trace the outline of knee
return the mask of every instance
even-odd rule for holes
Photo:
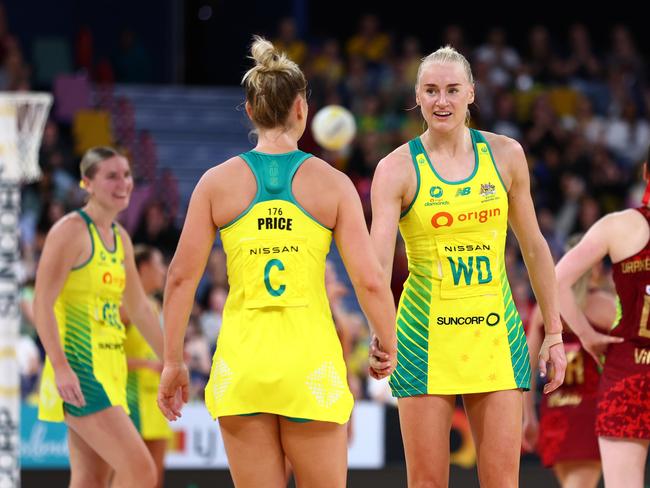
[[[136,478],[137,482],[138,482],[137,486],[148,487],[155,488],[158,483],[158,472],[153,459],[148,459],[146,463],[142,466],[137,469]]]
[[[108,482],[110,473],[102,471],[98,472],[86,471],[78,472],[78,470],[71,470],[70,488],[102,488],[106,486]]]
[[[121,488],[122,486],[127,487],[155,488],[157,486],[158,476],[157,470],[155,464],[151,458],[149,457],[130,464],[128,467],[117,473],[115,485]]]
[[[448,481],[444,476],[427,475],[423,476],[419,476],[409,479],[408,484],[409,488],[448,488]]]
[[[442,483],[438,480],[420,480],[411,484],[411,483],[408,484],[409,488],[446,488],[449,486],[445,483]]]

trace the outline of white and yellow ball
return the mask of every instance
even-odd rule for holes
[[[312,133],[317,143],[327,150],[341,150],[352,141],[356,133],[356,125],[354,117],[350,111],[343,107],[338,105],[329,105],[319,110],[314,117],[311,125]]]

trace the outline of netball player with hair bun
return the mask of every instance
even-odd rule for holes
[[[238,488],[286,487],[285,454],[291,463],[298,486],[332,488],[346,486],[347,458],[347,426],[353,403],[340,343],[332,319],[325,288],[325,259],[333,236],[360,302],[381,344],[388,352],[391,371],[396,361],[395,312],[392,296],[368,235],[358,193],[349,179],[326,162],[297,149],[307,122],[306,81],[298,66],[263,39],[256,37],[250,52],[255,63],[242,80],[246,94],[246,112],[257,130],[257,147],[213,167],[201,178],[193,193],[178,248],[170,266],[164,299],[165,361],[159,393],[159,405],[170,420],[180,416],[181,400],[187,400],[188,373],[182,361],[183,337],[197,287],[218,229],[226,255],[230,289],[205,397],[208,410],[219,422],[233,479]]]

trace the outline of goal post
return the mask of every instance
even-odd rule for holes
[[[40,175],[38,155],[44,128],[53,98],[49,93],[0,92],[0,488],[20,487],[20,431],[19,426],[20,404],[20,381],[16,350],[20,324],[19,289],[17,270],[20,260],[18,225],[20,216],[20,183],[37,180]]]

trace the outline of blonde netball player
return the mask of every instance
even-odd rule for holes
[[[198,183],[191,200],[179,245],[170,267],[164,300],[165,362],[159,393],[159,405],[170,420],[180,416],[179,393],[187,400],[188,375],[182,361],[183,338],[195,291],[219,227],[226,256],[230,288],[210,378],[205,394],[208,409],[219,421],[235,486],[257,488],[286,486],[284,456],[290,460],[298,486],[332,488],[346,486],[346,428],[353,402],[346,379],[345,364],[327,300],[324,281],[325,261],[333,235],[360,301],[380,341],[395,361],[394,305],[366,229],[359,198],[350,180],[324,161],[298,150],[297,143],[305,129],[307,117],[306,80],[297,65],[275,50],[271,43],[257,37],[251,48],[255,66],[242,78],[246,93],[246,110],[258,132],[256,149],[230,159],[208,171]]]
[[[547,333],[541,355],[544,363],[550,358],[557,373],[545,390],[550,392],[562,383],[565,365],[552,257],[538,227],[530,194],[528,169],[522,147],[510,138],[467,128],[468,105],[474,101],[474,87],[470,66],[463,56],[448,46],[424,58],[419,68],[415,97],[428,128],[423,134],[396,149],[379,163],[372,186],[373,221],[371,235],[389,283],[398,227],[406,243],[409,271],[397,313],[398,365],[390,380],[393,394],[398,400],[409,486],[448,486],[449,435],[456,394],[462,395],[478,451],[478,470],[481,487],[518,487],[522,413],[522,391],[529,387],[530,370],[524,330],[512,299],[504,262],[504,247],[508,222],[517,236],[543,315]]]
[[[123,315],[123,322],[127,325],[125,347],[128,367],[127,390],[127,400],[131,418],[143,439],[156,464],[158,479],[157,487],[163,487],[164,471],[164,460],[167,442],[172,433],[168,421],[163,415],[157,405],[157,395],[162,365],[161,361],[136,327]],[[135,262],[142,285],[157,316],[160,317],[160,304],[155,294],[162,291],[167,270],[162,253],[156,248],[146,245],[136,245],[134,249]]]
[[[128,161],[112,148],[92,148],[85,154],[80,164],[82,183],[89,195],[87,204],[81,209],[62,218],[48,233],[36,277],[34,306],[37,330],[47,353],[40,391],[39,418],[48,421],[65,421],[69,428],[69,448],[71,471],[71,487],[102,487],[107,484],[111,470],[115,470],[114,487],[154,487],[156,482],[156,472],[152,458],[129,417],[126,396],[127,365],[123,346],[125,333],[118,313],[121,303],[158,354],[162,354],[162,333],[137,276],[131,240],[123,228],[115,222],[117,215],[128,206],[133,183]]]

